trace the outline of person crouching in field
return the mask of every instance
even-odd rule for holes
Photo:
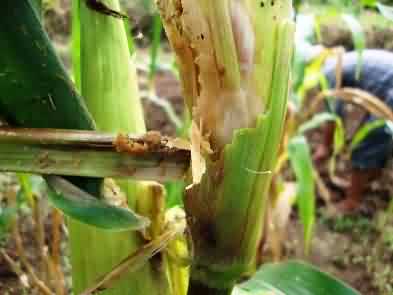
[[[339,211],[346,213],[356,210],[361,203],[362,196],[367,188],[370,181],[379,175],[392,155],[393,149],[393,137],[386,124],[373,130],[352,150],[351,159],[350,184],[345,193],[345,199],[338,204]],[[360,89],[369,93],[381,99],[389,108],[393,110],[393,53],[383,50],[369,50],[363,51],[361,70],[359,76],[357,76],[358,52],[352,52],[344,53],[342,59],[342,87],[348,87]],[[335,123],[330,121],[323,129],[323,142],[317,149],[314,155],[314,160],[319,162],[329,157],[332,151]],[[326,62],[323,71],[329,83],[330,88],[335,88],[336,84],[336,67],[337,59],[331,59]],[[345,116],[344,106],[343,102],[337,99],[335,105],[335,112],[341,117]],[[380,119],[371,114],[367,113],[361,123],[361,125]]]

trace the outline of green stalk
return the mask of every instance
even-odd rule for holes
[[[177,179],[183,179],[189,167],[190,156],[188,150],[173,147],[167,138],[154,143],[143,137],[119,137],[109,134],[87,131],[70,131],[51,129],[22,129],[0,128],[0,171],[33,173],[37,174],[96,177],[110,177],[131,178],[135,180],[167,181]],[[127,145],[123,147],[115,145],[118,138],[128,139]],[[143,150],[133,146],[144,146]]]
[[[130,58],[126,33],[121,19],[99,13],[89,9],[82,0],[78,5],[80,21],[80,79],[81,91],[89,109],[96,121],[99,130],[104,131],[134,133],[143,133],[145,129],[142,110],[137,89],[135,67]],[[78,293],[92,285],[96,279],[106,274],[126,257],[138,249],[143,243],[138,233],[131,232],[119,233],[108,233],[74,222],[70,222],[71,259],[73,267],[73,274],[74,292]],[[127,273],[112,289],[99,293],[107,295],[142,294],[165,294],[165,284],[158,260],[156,264],[150,263],[134,274]],[[143,192],[140,186],[128,181],[120,181],[119,184],[128,197],[129,208],[134,209],[138,197],[137,192]],[[101,1],[113,10],[120,11],[119,2],[115,0]]]
[[[284,123],[289,86],[293,44],[294,25],[291,19],[292,1],[287,0],[265,1],[243,0],[158,0],[158,4],[170,42],[177,56],[187,103],[193,114],[192,157],[194,184],[186,193],[185,202],[195,253],[191,277],[190,294],[229,294],[236,282],[255,271],[257,249],[262,236],[268,190]]]

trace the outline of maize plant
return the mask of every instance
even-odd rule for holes
[[[74,18],[74,25],[79,27],[80,42],[79,47],[79,65],[77,66],[78,60],[74,60],[75,72],[79,69],[80,72],[75,74],[80,80],[80,90],[89,111],[95,120],[98,130],[129,133],[141,133],[145,132],[144,122],[135,80],[135,67],[130,57],[126,33],[122,20],[114,17],[108,17],[89,8],[88,1],[73,1],[74,11],[78,11],[79,19]],[[79,223],[69,222],[70,232],[71,261],[73,265],[73,280],[74,290],[79,293],[86,288],[99,276],[103,275],[128,255],[138,249],[142,241],[137,234],[128,232],[114,233],[95,229]],[[112,289],[104,294],[126,294],[130,287],[136,293],[160,294],[156,291],[165,289],[159,274],[155,275],[152,266],[148,265],[141,270],[131,276],[127,275]],[[136,190],[144,191],[141,185],[128,181],[119,182],[122,192],[126,195],[128,207],[135,210],[137,201]],[[115,10],[120,11],[118,0],[106,1],[107,5]],[[74,50],[78,50],[78,44],[74,44]],[[108,256],[108,248],[111,252]]]
[[[185,203],[195,252],[194,263],[191,272],[191,294],[216,294],[218,289],[223,294],[228,294],[238,280],[254,271],[256,266],[256,253],[261,237],[269,184],[282,132],[290,81],[290,66],[292,58],[294,26],[292,22],[292,12],[291,1],[164,1],[157,1],[168,37],[176,54],[181,73],[185,100],[193,115],[193,122],[191,134],[193,184],[186,190]]]
[[[245,0],[158,0],[157,4],[165,29],[179,65],[185,101],[192,115],[190,145],[182,140],[165,138],[156,133],[143,134],[145,129],[136,83],[135,70],[123,22],[123,15],[117,0],[93,1],[73,0],[74,77],[78,92],[57,57],[30,0],[3,0],[1,13],[0,50],[0,113],[10,126],[0,129],[0,170],[43,174],[50,188],[48,196],[52,204],[68,216],[74,294],[172,294],[176,295],[195,294],[248,294],[272,291],[278,294],[303,294],[295,291],[316,293],[320,284],[326,286],[325,290],[337,294],[357,294],[353,290],[309,267],[299,263],[265,266],[252,280],[234,287],[255,273],[257,252],[262,239],[264,217],[271,175],[282,133],[290,81],[290,65],[292,60],[294,25],[292,21],[292,3],[288,0],[265,1]],[[184,216],[178,212],[165,212],[165,192],[159,183],[134,181],[139,180],[161,180],[187,178],[189,185],[184,193],[184,204],[189,234],[186,241]],[[42,128],[38,129],[22,129],[13,127]],[[99,177],[114,177],[104,181]]]

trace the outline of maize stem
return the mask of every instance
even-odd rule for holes
[[[191,144],[194,185],[186,191],[185,204],[195,250],[194,262],[191,274],[191,294],[194,288],[212,294],[227,293],[239,279],[252,273],[255,269],[257,248],[261,237],[268,190],[284,123],[289,86],[293,44],[294,25],[292,21],[292,1],[287,0],[265,1],[243,0],[157,0],[158,5],[168,37],[177,56],[185,97],[193,118]]]
[[[86,5],[86,1],[79,1],[74,10],[79,8],[80,52],[75,50],[74,55],[77,59],[74,64],[77,80],[86,103],[97,124],[98,130],[102,131],[130,133],[143,133],[145,129],[142,110],[137,88],[135,66],[131,59],[123,20],[114,16],[101,13]],[[97,278],[101,277],[107,273],[122,260],[143,245],[143,238],[136,232],[114,233],[108,233],[74,222],[70,222],[71,261],[73,266],[73,280],[75,294],[80,292],[93,284]],[[159,294],[166,294],[166,280],[163,273],[160,260],[150,262],[135,273],[128,273],[110,289],[99,294],[105,295],[146,294],[152,295]],[[140,185],[129,181],[117,181],[128,198],[129,208],[134,209],[139,195],[143,190]],[[106,0],[101,2],[114,11],[120,11],[119,0]],[[78,24],[74,32],[77,37]]]

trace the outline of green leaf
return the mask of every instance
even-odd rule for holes
[[[316,87],[320,85],[324,89],[326,82],[326,78],[323,73],[322,69],[325,63],[327,57],[329,53],[327,51],[322,53],[313,60],[304,70],[304,78],[301,84],[297,89],[297,93],[301,98],[305,97],[307,92]]]
[[[52,205],[63,212],[66,215],[83,223],[106,230],[113,231],[119,231],[138,230],[146,227],[150,224],[147,219],[136,214],[130,210],[108,204],[101,199],[96,198],[61,178],[54,176],[49,176],[46,179],[51,189],[48,190],[48,197]]]
[[[342,282],[321,271],[314,267],[302,262],[292,261],[276,264],[266,264],[248,281],[236,287],[231,295],[317,295],[360,295],[360,293]]]
[[[377,5],[378,1],[374,0],[362,0],[360,1],[363,7],[375,7]]]
[[[166,195],[166,205],[168,209],[178,206],[183,208],[183,197],[184,191],[186,187],[186,182],[182,181],[171,181],[165,183]]]
[[[34,203],[34,196],[38,196],[42,190],[42,189],[45,185],[43,178],[35,175],[32,175],[24,173],[17,173],[17,177],[19,181],[21,188],[21,192],[26,196],[24,197],[32,203]]]
[[[337,116],[336,117],[335,125],[334,140],[334,155],[336,155],[341,152],[345,145],[345,131],[343,123],[341,118]]]
[[[0,30],[0,52],[0,114],[12,124],[20,126],[43,128],[81,129],[88,130],[94,129],[95,125],[82,99],[73,86],[64,67],[60,62],[48,37],[44,31],[37,14],[36,14],[29,0],[14,1],[10,0],[3,0],[0,12],[0,27],[5,29]]]
[[[133,37],[131,32],[132,30],[132,28],[129,19],[124,19],[123,22],[126,33],[129,49],[130,55],[133,56],[136,50]]]
[[[350,149],[352,150],[358,146],[366,137],[369,133],[376,129],[381,127],[385,125],[385,120],[381,120],[372,121],[362,126],[355,134],[352,140],[350,145]]]
[[[315,220],[315,185],[313,171],[313,167],[310,150],[309,146],[304,136],[297,136],[290,141],[288,148],[288,153],[291,164],[297,179],[297,202],[301,221],[303,225],[305,246],[305,253],[309,254],[312,236]]]
[[[375,0],[361,0],[361,5],[365,7],[374,7],[376,6],[378,2]]]
[[[337,116],[331,113],[323,112],[325,113],[320,113],[314,116],[308,121],[304,123],[299,127],[298,132],[302,134],[306,132],[319,127],[323,124],[329,121],[336,121],[337,117]]]
[[[80,61],[81,57],[80,52],[80,44],[81,40],[80,31],[80,16],[79,12],[80,0],[72,0],[72,18],[71,47],[72,67],[72,71],[75,85],[80,92],[81,88],[81,72]]]
[[[0,39],[5,41],[0,43],[0,115],[11,124],[31,128],[53,128],[87,130],[95,130],[95,124],[82,98],[77,92],[69,77],[65,68],[61,63],[30,1],[26,0],[15,1],[11,0],[3,0],[0,12],[0,27],[8,29],[0,30]],[[74,177],[73,181],[85,187],[95,188],[100,185],[100,180],[86,178],[82,181]]]
[[[335,121],[334,144],[334,154],[337,155],[344,148],[345,142],[345,131],[342,120],[340,117],[332,113],[325,112],[317,114],[312,118],[308,121],[299,126],[298,130],[299,134],[303,134],[308,131],[312,130],[319,127],[323,124],[330,121]]]
[[[343,14],[342,17],[344,21],[348,26],[352,34],[352,37],[354,42],[355,48],[358,54],[358,59],[356,71],[356,78],[358,79],[360,78],[362,63],[363,65],[363,52],[366,46],[366,36],[363,29],[361,24],[360,23],[353,15],[347,14]]]
[[[154,76],[157,70],[158,61],[160,46],[161,48],[161,36],[163,28],[160,16],[157,13],[153,18],[152,38],[152,42],[150,50],[150,68],[149,77],[151,80]]]
[[[382,15],[386,18],[391,21],[393,21],[393,7],[389,6],[379,3],[377,3],[377,7]]]
[[[334,175],[336,168],[336,163],[337,155],[344,149],[345,145],[345,131],[342,119],[341,118],[337,116],[336,118],[334,134],[334,141],[333,154],[329,162],[329,167],[328,165],[329,173],[330,175]]]

